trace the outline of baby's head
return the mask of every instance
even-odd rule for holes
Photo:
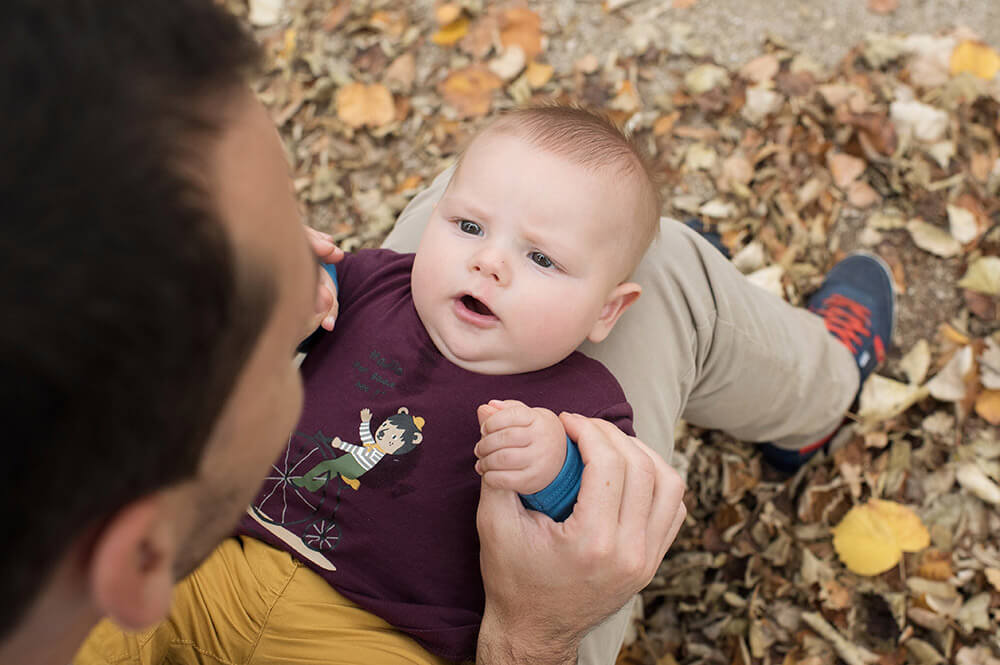
[[[638,148],[610,121],[596,113],[573,107],[542,107],[517,110],[501,116],[476,136],[459,161],[454,177],[434,210],[415,258],[412,281],[414,305],[435,346],[452,362],[468,370],[486,374],[514,374],[546,368],[566,358],[583,340],[602,341],[642,290],[628,279],[656,233],[661,199]]]

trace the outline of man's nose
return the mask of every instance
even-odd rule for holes
[[[474,272],[478,273],[485,278],[494,280],[498,284],[503,286],[509,283],[510,279],[510,267],[508,261],[500,250],[496,248],[491,247],[482,249],[473,256],[470,263],[470,269]]]

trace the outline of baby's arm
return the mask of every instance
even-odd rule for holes
[[[570,441],[560,420],[551,410],[540,408],[530,408],[518,401],[494,401],[479,407],[478,415],[483,435],[475,450],[478,460],[476,467],[486,483],[494,487],[513,490],[519,493],[525,506],[544,513],[558,521],[565,519],[571,512],[578,491],[582,462],[575,445]]]

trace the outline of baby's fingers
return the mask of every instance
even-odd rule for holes
[[[480,459],[504,449],[513,448],[523,448],[528,446],[532,443],[531,430],[523,427],[514,427],[501,430],[482,437],[475,447],[474,454]]]
[[[493,400],[486,407],[499,409],[481,422],[481,432],[484,436],[510,427],[525,427],[530,425],[535,417],[533,410],[522,403],[511,400],[503,402]]]
[[[481,475],[490,471],[513,471],[526,469],[531,466],[534,456],[530,450],[525,448],[503,448],[482,457],[477,461],[476,469]]]

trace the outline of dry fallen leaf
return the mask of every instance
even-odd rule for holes
[[[951,235],[959,242],[964,245],[969,243],[976,239],[979,235],[978,226],[974,214],[965,208],[953,205],[947,205],[947,211]]]
[[[868,0],[868,9],[874,13],[884,15],[894,12],[899,7],[899,0]]]
[[[476,64],[452,72],[439,86],[439,91],[448,103],[452,105],[464,117],[478,117],[486,115],[490,110],[494,91],[502,87],[503,81],[485,66]]]
[[[672,4],[672,8],[677,9],[688,9],[696,4],[697,0],[673,0]]]
[[[969,266],[966,273],[958,282],[958,286],[992,296],[1000,296],[1000,257],[989,256],[977,259]]]
[[[528,64],[525,74],[527,80],[530,86],[534,89],[540,88],[547,84],[552,78],[554,71],[554,67],[548,64],[544,64],[533,61]]]
[[[726,87],[729,83],[729,74],[727,70],[716,65],[708,64],[703,64],[692,69],[684,76],[684,83],[687,90],[692,94],[697,95],[702,94],[717,87]]]
[[[938,374],[926,384],[927,388],[932,397],[941,401],[956,402],[963,401],[968,391],[968,384],[967,380],[969,373],[974,370],[974,362],[972,346],[968,344],[956,352]]]
[[[963,462],[957,469],[956,478],[962,487],[985,502],[994,505],[1000,505],[1000,487],[983,472],[975,462]]]
[[[927,388],[903,383],[876,374],[872,374],[864,384],[861,391],[858,417],[863,421],[870,423],[875,423],[890,419],[901,413],[928,394]]]
[[[434,16],[438,24],[442,26],[447,25],[458,19],[462,12],[462,7],[460,3],[454,2],[444,2],[436,5],[434,9]]]
[[[284,6],[284,0],[249,0],[249,10],[248,19],[252,25],[259,27],[266,27],[275,25],[279,22]]]
[[[354,82],[341,87],[336,93],[336,105],[338,117],[346,124],[355,129],[365,126],[375,128],[388,124],[394,119],[396,110],[392,94],[386,87],[380,84],[367,85],[359,82]]]
[[[910,384],[915,385],[920,385],[926,377],[930,366],[931,358],[929,343],[925,339],[921,339],[903,356],[899,363],[900,367],[905,373]]]
[[[836,153],[832,152],[827,154],[827,163],[837,187],[844,190],[861,175],[865,171],[866,165],[865,161],[859,158],[843,153]]]
[[[996,426],[1000,425],[1000,390],[983,390],[976,399],[975,406],[975,412],[990,424]]]
[[[941,140],[947,131],[949,122],[948,114],[944,111],[918,101],[894,101],[890,106],[890,115],[899,133],[910,133],[917,139],[924,142],[933,143]]]
[[[952,53],[950,63],[950,71],[953,75],[961,73],[968,72],[987,80],[993,79],[1000,70],[1000,55],[988,45],[972,41],[962,41]]]
[[[929,533],[918,516],[909,508],[899,503],[877,499],[873,499],[866,503],[852,508],[838,525],[833,528],[833,545],[841,561],[855,574],[870,576],[887,571],[898,563],[904,552],[917,552],[931,544]]]
[[[906,227],[917,246],[923,250],[944,258],[956,256],[962,252],[962,245],[949,233],[920,219],[914,219],[907,223]]]
[[[443,26],[431,36],[431,41],[440,46],[451,46],[457,43],[467,34],[469,27],[469,20],[465,15],[461,15],[449,24]]]
[[[740,69],[740,75],[756,84],[764,83],[773,79],[780,69],[780,63],[777,57],[773,54],[767,54],[759,57],[752,60]]]
[[[526,61],[530,61],[537,57],[542,51],[541,17],[535,12],[525,8],[512,8],[504,11],[500,17],[500,40],[504,47],[515,45],[519,46],[523,50]]]

